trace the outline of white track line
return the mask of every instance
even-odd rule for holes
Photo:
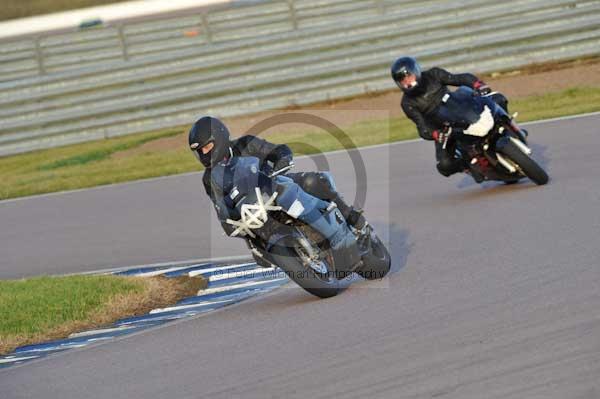
[[[269,268],[258,267],[258,268],[247,270],[235,272],[221,274],[212,276],[209,277],[209,283],[211,282],[223,280],[240,277],[246,276],[250,276],[254,275],[259,276],[265,273],[273,272],[277,269],[273,267]]]
[[[133,328],[134,327],[126,326],[121,326],[123,327],[108,328],[104,329],[92,330],[76,333],[74,333],[70,334],[68,338],[77,338],[95,335],[98,334],[102,334],[121,331],[126,330]]]
[[[175,267],[164,269],[148,272],[138,274],[134,274],[133,276],[140,277],[152,277],[162,275],[171,272],[178,271],[190,268],[190,266],[182,266],[178,267]]]
[[[282,278],[263,281],[249,282],[231,285],[223,286],[219,287],[209,288],[199,291],[198,295],[205,295],[224,292],[240,288],[260,288],[260,286],[271,284],[275,282],[283,282],[289,279],[286,277]]]
[[[252,262],[250,263],[246,263],[237,265],[233,265],[220,267],[216,267],[205,269],[192,271],[188,273],[189,278],[190,277],[194,277],[196,276],[205,274],[216,271],[223,271],[242,267],[254,265],[256,263]]]
[[[63,274],[68,276],[68,275],[111,274],[122,272],[133,269],[137,269],[168,266],[182,266],[184,265],[188,267],[199,266],[203,264],[231,262],[242,261],[251,259],[251,254],[239,255],[227,256],[212,258],[203,258],[186,260],[155,263],[149,264],[133,265],[102,269],[80,273]]]
[[[72,344],[61,344],[53,346],[50,346],[42,348],[33,349],[19,352],[20,353],[32,353],[45,352],[57,350],[61,349],[66,349],[79,348],[87,346],[90,343],[88,342],[84,343]],[[39,345],[44,345],[43,343]]]
[[[235,302],[239,299],[238,298],[231,298],[227,300],[213,301],[208,301],[200,302],[195,304],[176,306],[164,308],[158,308],[153,310],[148,313],[150,314],[158,314],[166,312],[182,310],[196,308],[200,308],[205,307],[209,305],[232,302]],[[241,297],[244,294],[240,294]]]
[[[37,358],[40,356],[35,355],[35,356],[15,357],[9,357],[4,359],[0,359],[0,364],[11,363],[31,359]]]

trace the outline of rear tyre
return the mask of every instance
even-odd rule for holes
[[[549,179],[547,174],[534,160],[524,153],[512,142],[508,142],[501,152],[507,156],[520,167],[523,173],[531,180],[538,185],[543,185],[547,183]]]

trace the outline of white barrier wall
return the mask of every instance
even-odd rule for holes
[[[56,13],[0,22],[0,39],[60,30],[77,28],[81,23],[92,20],[100,20],[104,23],[109,23],[127,19],[143,17],[219,4],[229,2],[230,0],[140,0],[133,1]]]

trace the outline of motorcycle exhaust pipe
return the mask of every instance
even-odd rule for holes
[[[517,171],[515,167],[505,158],[499,153],[496,153],[497,158],[500,164],[506,168],[509,172],[514,173]]]
[[[517,139],[513,137],[510,137],[510,139],[521,151],[527,155],[531,155],[532,151],[529,147],[527,147],[524,143]]]

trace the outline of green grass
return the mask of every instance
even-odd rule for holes
[[[154,149],[122,153],[157,139],[182,133],[186,127],[179,128],[51,149],[7,157],[0,158],[0,199],[4,199],[51,192],[95,186],[199,170],[200,166],[187,148],[186,136],[181,134],[181,147],[173,149]],[[341,140],[322,130],[310,129],[270,134],[266,136],[270,141],[289,144],[297,155],[333,150],[351,146],[363,146],[410,139],[417,137],[414,125],[405,117],[391,119],[365,120],[344,128],[347,137]],[[600,111],[600,88],[573,88],[565,91],[516,99],[509,104],[510,111],[520,111],[518,120],[522,122],[569,115]]]
[[[137,293],[143,292],[144,286],[139,281],[115,276],[70,276],[68,277],[39,277],[21,280],[0,280],[0,353],[4,343],[15,341],[25,342],[34,337],[45,334],[67,323],[85,321],[93,311],[97,311],[112,297],[118,294]]]
[[[78,165],[82,165],[107,159],[113,154],[122,151],[138,147],[147,142],[160,138],[172,136],[181,133],[177,130],[171,130],[166,132],[162,132],[157,134],[149,134],[142,137],[136,137],[133,139],[121,142],[122,141],[117,142],[99,149],[96,149],[79,154],[49,162],[45,164],[39,165],[38,170],[44,171],[58,169],[70,166]]]
[[[22,18],[31,16],[76,9],[80,8],[97,6],[121,2],[127,0],[29,0],[25,1],[21,0],[3,0],[0,10],[0,21],[18,18]]]
[[[136,157],[120,159],[112,156],[126,150],[134,149],[150,141],[179,134],[183,130],[171,129],[166,131],[147,133],[32,152],[14,156],[0,158],[0,199],[10,198],[28,195],[94,186],[167,174],[179,173],[190,169],[191,163],[184,168],[167,155],[168,151],[143,153]]]
[[[70,334],[109,325],[121,318],[144,314],[153,309],[168,306],[193,295],[206,286],[206,280],[202,278],[185,276],[166,278],[162,276],[150,278],[113,276],[77,276],[50,277],[46,276],[19,280],[0,280],[0,354],[10,353],[17,347],[66,337]]]

